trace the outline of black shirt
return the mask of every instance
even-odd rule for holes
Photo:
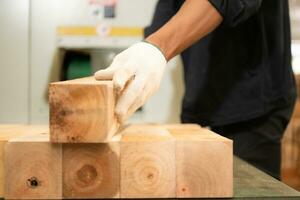
[[[191,122],[213,126],[230,124],[255,118],[264,115],[274,109],[290,102],[295,99],[295,83],[291,63],[291,43],[288,0],[209,0],[223,17],[223,22],[218,28],[183,52],[182,57],[184,65],[185,93],[183,101],[181,119],[185,122]],[[145,29],[146,36],[157,30],[176,13],[184,1],[180,0],[160,0],[157,5],[151,26]]]

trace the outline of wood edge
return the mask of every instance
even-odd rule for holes
[[[120,133],[122,137],[121,138],[121,142],[148,142],[165,141],[170,140],[170,141],[174,140],[174,139],[168,130],[160,127],[149,125],[142,126],[138,125],[139,126],[132,125],[125,127]]]
[[[49,83],[49,90],[51,86],[52,87],[64,85],[82,85],[80,84],[87,85],[112,85],[113,87],[113,81],[111,80],[100,80],[102,81],[97,80],[93,77],[84,77],[86,78],[82,78],[74,79],[70,80],[60,81]]]
[[[9,143],[26,142],[50,142],[49,135],[50,134],[34,134],[30,135],[27,135],[14,138],[9,139],[8,141]]]
[[[4,199],[10,199],[12,198],[8,195],[9,193],[9,191],[8,184],[5,184],[7,179],[8,179],[8,177],[9,171],[8,173],[9,167],[8,168],[9,164],[9,161],[8,163],[9,157],[9,146],[10,146],[9,142],[7,142],[4,147],[4,195],[3,193]]]

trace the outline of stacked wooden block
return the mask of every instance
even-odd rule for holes
[[[284,134],[282,141],[281,150],[282,155],[281,166],[281,178],[283,182],[296,189],[300,191],[300,94],[300,76],[298,73],[295,77],[298,97],[297,96],[296,102],[291,120]]]
[[[282,156],[281,175],[282,181],[292,187],[300,191],[300,118],[298,117],[293,117],[290,122],[284,134],[284,136],[282,140]]]
[[[4,198],[5,182],[5,158],[4,160],[5,154],[5,147],[7,143],[9,140],[17,137],[34,135],[35,134],[47,134],[48,132],[48,128],[47,126],[35,125],[34,126],[22,124],[1,124],[0,127],[0,198]]]
[[[5,194],[7,199],[48,199],[123,198],[163,198],[186,197],[232,197],[233,190],[232,159],[232,141],[194,124],[183,125],[179,124],[168,125],[146,124],[129,125],[118,129],[118,125],[114,116],[115,98],[111,81],[99,82],[89,78],[50,84],[50,136],[45,134],[38,134],[12,139],[6,146],[6,173],[6,181]]]

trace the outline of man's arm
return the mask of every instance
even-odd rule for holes
[[[198,40],[205,36],[220,24],[222,20],[221,16],[208,0],[186,0],[183,4],[181,8],[171,20],[156,32],[146,39],[148,43],[144,42],[140,42],[133,45],[116,56],[111,64],[107,69],[96,72],[95,77],[97,80],[112,79],[116,90],[118,94],[118,98],[115,110],[118,121],[122,123],[128,118],[140,107],[145,103],[147,99],[155,93],[158,89],[168,60],[178,54]]]
[[[149,42],[159,47],[165,56],[168,61],[173,57],[180,53],[185,49],[209,33],[217,27],[222,21],[222,17],[212,4],[207,0],[186,0],[180,9],[174,17],[160,29],[145,39]]]

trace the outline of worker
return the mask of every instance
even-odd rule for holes
[[[210,126],[212,130],[234,141],[234,154],[254,165],[258,168],[278,179],[280,178],[281,140],[284,131],[290,119],[296,97],[295,82],[291,65],[291,43],[288,0],[158,0],[152,23],[145,31],[146,35],[146,40],[133,45],[116,56],[108,68],[95,73],[96,80],[112,79],[116,90],[119,95],[115,111],[120,122],[124,121],[148,99],[159,88],[168,60],[181,53],[184,66],[185,94],[183,100],[181,117],[182,123],[197,123],[203,126]]]

